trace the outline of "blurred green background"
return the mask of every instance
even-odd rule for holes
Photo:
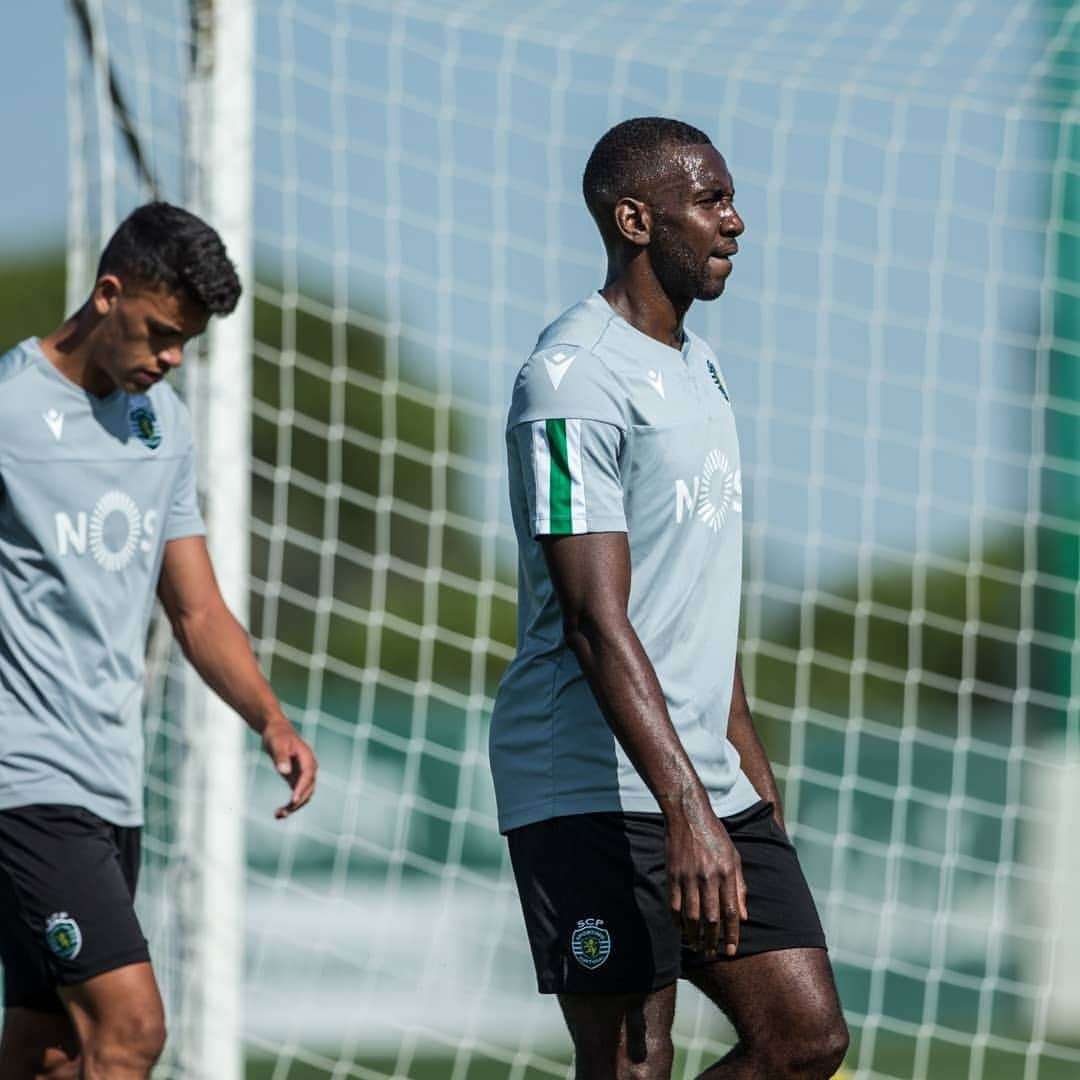
[[[1039,1043],[1039,956],[1055,947],[1031,905],[1052,874],[1031,838],[1053,820],[1038,804],[1040,772],[1076,738],[1077,567],[1080,562],[1080,139],[1074,122],[1079,48],[1075,4],[1047,2],[876,14],[900,28],[878,74],[860,53],[835,62],[854,79],[832,97],[811,84],[782,117],[772,91],[825,40],[789,4],[763,39],[733,40],[754,59],[735,78],[685,65],[686,101],[713,118],[719,88],[750,232],[734,288],[707,329],[731,348],[745,456],[762,467],[747,479],[748,504],[774,516],[748,517],[746,677],[758,724],[784,783],[801,857],[839,945],[832,954],[855,1038],[848,1066],[896,1077],[1057,1080],[1080,1075],[1070,1031]],[[317,186],[325,103],[318,71],[304,70],[291,126],[264,121],[260,260],[255,305],[251,626],[275,686],[327,761],[322,799],[284,836],[253,812],[249,823],[252,987],[263,988],[294,969],[332,971],[372,999],[359,952],[324,957],[320,928],[303,903],[359,886],[353,918],[381,896],[396,902],[449,877],[492,889],[506,870],[484,762],[485,709],[514,642],[513,546],[478,506],[479,462],[502,451],[476,434],[488,422],[431,356],[443,323],[423,306],[389,316],[385,296],[424,296],[435,233],[432,156],[443,145],[427,126],[445,103],[438,74],[448,52],[435,24],[410,25],[401,96],[376,62],[358,64],[350,115],[363,184],[353,236],[364,236],[346,312],[299,252],[330,232],[319,197],[287,207],[276,185],[289,167]],[[472,258],[453,249],[453,268],[474,271],[496,247],[505,257],[461,288],[470,307],[452,318],[466,354],[489,335],[488,298],[515,279],[502,339],[539,329],[541,298],[568,301],[598,272],[598,252],[576,250],[572,231],[543,233],[544,251],[558,246],[558,274],[540,271],[530,212],[580,166],[587,124],[544,111],[560,95],[540,49],[498,55],[514,106],[533,126],[506,138],[523,170],[485,188],[468,169],[487,147],[469,110],[490,103],[487,38],[460,68],[453,133],[475,205],[457,205]],[[400,1052],[292,1037],[284,1026],[252,1040],[250,1076],[279,1079],[405,1076],[521,1080],[566,1074],[563,1040],[537,1041],[526,1056],[478,1041],[442,1056],[406,1040]],[[848,453],[909,464],[919,434],[943,449],[968,362],[993,381],[985,414],[1003,425],[972,440],[974,485],[1001,473],[1004,501],[933,488],[922,464],[879,492],[848,463],[801,452],[804,426],[855,427]],[[63,255],[22,244],[0,257],[0,342],[49,331],[62,314]],[[829,317],[830,373],[868,364],[864,322],[888,341],[881,393],[913,401],[903,422],[812,388],[800,414],[783,388],[810,386],[819,327],[804,316]],[[170,872],[180,734],[167,687],[149,731],[147,897]],[[670,99],[671,87],[646,63],[621,68],[592,51],[571,112],[606,118],[616,81],[626,108]],[[847,525],[878,501],[927,500],[959,521],[949,534],[900,540]],[[263,78],[288,58],[318,57],[326,34],[311,6],[263,32]],[[809,465],[824,516],[816,536],[830,571],[802,588],[804,521],[791,527],[776,507],[806,490]],[[872,5],[845,5],[835,41],[880,42]],[[398,280],[382,293],[384,202],[395,198]],[[384,114],[414,136],[383,191]],[[257,921],[285,894],[296,947]],[[681,1042],[679,1071],[697,1071],[724,1042]],[[494,999],[528,975],[466,968]],[[1007,171],[1006,179],[937,184],[936,162],[944,156],[955,174]],[[957,282],[971,286],[983,322],[950,308]],[[379,43],[386,28],[376,3],[354,40]],[[269,805],[273,778],[251,762],[255,806]],[[896,168],[902,183],[883,193],[876,153]],[[911,81],[891,100],[888,75],[910,60]],[[997,126],[1034,102],[1001,151]],[[941,71],[970,61],[972,76],[957,90]],[[948,107],[949,136],[935,143],[933,114]],[[859,291],[890,260],[887,290]],[[505,198],[507,219],[497,236],[487,211]],[[831,156],[827,183],[811,171],[826,145]],[[827,511],[854,487],[847,519]],[[831,235],[800,228],[833,214]],[[163,915],[155,955],[173,944]],[[373,931],[347,922],[344,945]],[[946,415],[937,428],[918,421],[937,407]],[[474,357],[453,354],[454,377]],[[1031,43],[1031,68],[1013,42]],[[931,365],[919,344],[940,350]]]
[[[855,793],[859,837],[886,847],[896,840],[891,792],[904,780],[917,788],[904,841],[918,847],[927,841],[918,824],[958,792],[988,808],[965,843],[964,857],[990,875],[1006,848],[1009,817],[992,810],[1010,805],[1008,758],[1013,727],[1002,703],[1022,687],[1014,640],[1022,625],[1025,536],[1019,528],[982,550],[978,573],[968,569],[969,552],[956,551],[951,568],[931,567],[916,586],[911,567],[884,565],[866,582],[835,586],[812,607],[772,602],[752,665],[751,691],[766,744],[782,773],[792,759],[790,715],[802,677],[811,712],[801,739],[801,847],[814,886],[828,887],[832,852],[817,840],[839,830],[839,785],[853,767],[872,793]],[[404,566],[422,566],[433,542],[428,523],[439,484],[446,503],[465,501],[468,478],[434,474],[439,427],[465,459],[464,420],[439,418],[414,367],[390,411],[378,388],[384,376],[384,343],[376,334],[351,327],[346,347],[352,382],[345,390],[344,419],[355,439],[342,480],[355,492],[368,493],[338,515],[330,589],[361,612],[379,607],[404,623],[424,624],[434,595],[437,624],[468,642],[478,626],[478,597],[464,585],[482,575],[476,540],[465,530],[439,528],[442,576],[437,584],[399,573],[381,600],[372,596],[374,575],[367,557],[378,522],[379,444],[389,423],[397,446],[391,550]],[[321,320],[299,313],[284,328],[281,311],[261,301],[255,307],[257,342],[268,358],[287,348],[307,359],[283,389],[282,371],[266,358],[256,361],[254,510],[260,522],[281,516],[278,465],[288,465],[286,518],[300,536],[319,537],[328,517],[321,495],[332,473],[331,443],[297,425],[284,445],[273,419],[286,405],[317,430],[332,423],[332,348]],[[485,820],[455,828],[469,724],[460,709],[429,702],[418,732],[414,696],[382,687],[365,732],[365,754],[404,774],[417,737],[426,740],[415,782],[422,801],[406,839],[402,874],[425,876],[454,861],[483,874],[496,871],[504,857]],[[346,670],[364,666],[370,625],[335,614],[324,639],[311,605],[288,603],[327,590],[318,559],[289,543],[275,565],[267,539],[252,539],[253,576],[275,587],[277,637],[273,665],[274,685],[299,713],[311,709],[309,669],[287,658],[324,652]],[[942,995],[934,1019],[952,1039],[877,1032],[871,1064],[883,1075],[913,1076],[918,1048],[933,1077],[977,1075],[992,1080],[1023,1076],[1025,1052],[965,1046],[963,1032],[975,1029],[983,994]],[[405,1058],[353,1051],[351,1068],[332,1048],[300,1049],[289,1063],[252,1057],[248,1077],[278,1080],[406,1075],[417,1080],[447,1076],[455,1059],[416,1049]],[[0,267],[0,339],[13,342],[29,332],[46,333],[62,311],[63,258],[48,254]],[[875,1007],[864,970],[835,958],[845,1006],[863,1015],[877,1008],[916,1024],[923,1012],[923,990],[910,979],[895,979]],[[284,853],[278,844],[253,847],[253,869],[267,875],[302,872],[318,880],[341,856],[332,837]],[[473,1049],[464,1075],[475,1080],[518,1080],[567,1075],[566,1058],[533,1058],[530,1065]],[[404,684],[420,682],[425,661],[417,637],[383,630],[381,667]],[[362,715],[361,687],[344,674],[325,674],[317,709],[346,726]],[[861,710],[874,724],[861,738],[858,761],[847,760],[845,727],[853,705],[852,663],[861,656],[882,674],[867,676]],[[448,648],[432,664],[438,683],[467,695],[467,665]],[[995,1033],[1025,1042],[1024,1019],[1003,993],[995,1004]],[[904,778],[901,758],[911,747],[898,735],[911,711],[910,694],[919,695],[917,765]],[[486,634],[509,650],[513,643],[513,606],[497,601]],[[1064,717],[1055,709],[1031,710],[1026,731],[1035,740],[1059,731]],[[1050,1047],[1036,1058],[1042,1080],[1076,1076],[1076,1063],[1056,1060]],[[1067,590],[1048,590],[1039,610],[1057,626],[1068,623]],[[926,681],[913,688],[905,677],[914,634],[922,635]],[[384,875],[389,864],[361,853],[346,868],[351,876]],[[957,688],[971,673],[990,693],[972,695],[970,712],[962,710]],[[168,754],[157,754],[151,792],[168,790]],[[680,1049],[680,1071],[704,1068],[709,1055]],[[987,754],[964,743],[958,760],[955,741],[975,731]],[[483,691],[492,695],[502,665],[493,659]],[[254,595],[252,626],[259,627],[267,598]],[[969,962],[964,974],[977,984],[988,972]],[[1047,662],[1041,678],[1061,679],[1060,667]],[[799,657],[809,627],[814,656]],[[513,566],[503,564],[497,575],[512,583]],[[163,800],[157,828],[169,832]]]

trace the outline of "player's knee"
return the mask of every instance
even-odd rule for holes
[[[822,1075],[826,1077],[831,1077],[841,1068],[850,1043],[850,1038],[846,1023],[841,1016],[822,1034],[819,1050],[822,1065],[825,1070]]]
[[[773,1041],[764,1053],[770,1058],[767,1075],[788,1080],[830,1080],[840,1068],[848,1048],[849,1038],[846,1026],[841,1017],[818,1028],[812,1035]]]
[[[652,1030],[644,1033],[640,1040],[632,1040],[630,1031],[620,1054],[616,1072],[617,1080],[669,1080],[674,1056],[673,1043],[669,1032],[661,1030]]]
[[[111,1070],[149,1071],[159,1058],[165,1046],[166,1030],[164,1018],[159,1008],[146,1007],[127,1010],[120,1016],[94,1031],[84,1051],[88,1072],[108,1076]]]
[[[646,1061],[638,1062],[621,1062],[617,1074],[617,1080],[670,1080],[673,1061],[673,1049],[668,1039],[668,1046],[664,1049],[659,1050],[655,1053],[651,1053]]]
[[[669,1080],[674,1057],[673,1044],[669,1034],[651,1032],[644,1043],[635,1047],[630,1039],[617,1050],[610,1048],[603,1052],[594,1047],[589,1048],[577,1047],[575,1054],[575,1080]]]
[[[148,1008],[137,1012],[128,1020],[126,1036],[140,1058],[150,1065],[156,1063],[164,1050],[167,1034],[164,1016],[161,1010],[156,1008]]]

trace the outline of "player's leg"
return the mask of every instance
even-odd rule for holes
[[[9,1053],[25,1057],[51,1049],[39,1040],[53,1041],[62,1034],[61,1047],[70,1047],[72,1033],[98,1053],[124,1038],[130,1044],[143,1072],[99,1072],[84,1060],[82,1076],[145,1076],[160,1053],[163,1034],[160,999],[150,967],[147,948],[133,905],[139,858],[139,829],[120,828],[79,807],[52,805],[0,810],[0,942],[3,946],[6,1006],[38,1013],[57,1012],[52,1024],[23,1014],[20,1025],[4,1033]],[[129,995],[127,1007],[121,1007],[125,994]]]
[[[840,1068],[848,1045],[848,1036],[826,951],[814,948],[767,952],[727,961],[721,960],[689,971],[686,976],[724,1011],[734,1027],[739,1041],[726,1057],[701,1074],[701,1080],[827,1080]]]
[[[18,883],[27,876],[25,853],[27,844],[35,838],[23,826],[23,813],[0,812],[0,956],[4,977],[3,1029],[0,1033],[0,1076],[6,1080],[77,1080],[79,1073],[79,1047],[76,1033],[64,1007],[55,991],[55,981],[41,936],[33,934],[34,920],[25,918],[26,905],[20,895],[23,890]]]
[[[62,988],[60,992],[69,1012],[57,1012],[19,1007],[5,1008],[3,1033],[0,1037],[0,1076],[7,1080],[146,1080],[166,1041],[164,1015],[158,988],[148,962],[112,970],[78,985]]]
[[[574,1046],[575,1080],[669,1080],[673,1061],[672,1027],[676,994],[675,983],[648,994],[624,995],[560,995],[559,1000]]]
[[[834,1075],[846,1052],[848,1037],[816,908],[793,846],[773,817],[771,803],[763,802],[723,821],[739,853],[747,894],[748,920],[741,925],[738,956],[707,962],[698,954],[683,953],[683,974],[723,1010],[734,1026],[740,1042],[724,1060],[702,1074],[709,1080],[739,1080],[768,1077],[772,1080],[827,1080]]]
[[[58,1012],[14,1006],[5,1006],[3,1029],[0,1039],[0,1076],[8,1080],[78,1080],[80,1073],[80,1056],[78,1039],[70,1019],[57,999]]]
[[[162,1052],[165,1042],[165,1022],[163,1005],[151,966],[147,961],[114,969],[79,984],[62,987],[60,991],[78,1035],[82,1051],[83,1067],[82,1080],[145,1080]]]
[[[598,813],[559,817],[510,831],[507,837],[541,993],[557,993],[574,1044],[577,1080],[669,1080],[672,1060],[671,1027],[680,961],[680,931],[670,912],[666,883],[664,826],[661,815]]]

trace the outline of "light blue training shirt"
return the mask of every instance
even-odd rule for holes
[[[658,804],[611,731],[564,636],[561,613],[538,538],[542,536],[616,531],[628,534],[632,575],[628,614],[659,679],[673,724],[720,817],[740,812],[759,799],[726,735],[736,659],[742,571],[742,492],[738,439],[725,382],[709,345],[688,331],[682,351],[666,346],[630,326],[597,292],[546,328],[515,382],[507,425],[510,502],[519,551],[518,648],[497,690],[489,746],[501,831],[557,816],[600,811],[659,812]]]
[[[64,377],[45,358],[36,339],[28,339],[0,357],[0,809],[50,803],[80,806],[115,824],[129,826],[142,823],[144,654],[151,611],[167,541],[206,532],[197,505],[192,439],[186,410],[172,389],[159,382],[144,395],[130,395],[119,389],[99,399]]]

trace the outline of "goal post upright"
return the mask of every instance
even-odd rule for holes
[[[249,606],[250,408],[253,291],[252,188],[254,17],[252,0],[192,0],[194,46],[187,140],[187,188],[189,208],[212,224],[222,237],[245,290],[232,316],[211,319],[189,399],[199,440],[208,546],[222,593],[231,611],[246,626]],[[185,1075],[241,1080],[244,1069],[242,1022],[245,779],[244,766],[245,726],[226,705],[196,679],[189,679],[185,695],[185,728],[189,744],[181,833],[188,844],[186,886],[190,893],[182,948],[187,956],[176,1050]]]
[[[1043,440],[1044,457],[1041,512],[1049,518],[1044,546],[1045,569],[1060,582],[1056,604],[1045,601],[1039,628],[1053,632],[1063,641],[1072,641],[1072,648],[1056,657],[1045,678],[1046,688],[1063,703],[1059,722],[1074,756],[1080,749],[1075,692],[1080,684],[1080,652],[1077,648],[1080,607],[1076,586],[1080,580],[1080,542],[1076,538],[1080,519],[1080,304],[1076,295],[1080,278],[1080,257],[1075,236],[1080,209],[1080,188],[1074,167],[1080,155],[1080,81],[1073,71],[1062,72],[1058,80],[1068,98],[1059,121],[1057,166],[1054,178],[1052,234],[1055,260],[1055,277],[1051,300],[1052,332],[1046,359]],[[1067,14],[1062,21],[1062,60],[1080,43],[1080,18]]]
[[[1048,720],[1042,748],[1053,769],[1040,762],[1037,782],[1043,792],[1043,806],[1056,825],[1035,843],[1033,858],[1053,888],[1034,888],[1031,907],[1048,930],[1056,946],[1040,953],[1032,971],[1045,990],[1035,1017],[1041,1030],[1052,1036],[1072,1034],[1080,1001],[1080,991],[1073,974],[1080,963],[1080,935],[1068,901],[1080,887],[1080,872],[1070,854],[1080,819],[1080,634],[1080,364],[1080,252],[1075,235],[1080,214],[1080,189],[1075,166],[1080,157],[1080,81],[1069,62],[1080,42],[1080,17],[1076,12],[1047,3],[1051,63],[1047,75],[1057,93],[1056,151],[1050,186],[1048,287],[1043,298],[1043,330],[1038,381],[1038,486],[1034,496],[1039,523],[1034,561],[1043,584],[1034,598],[1035,631],[1046,644],[1032,657],[1032,689],[1038,693]]]

